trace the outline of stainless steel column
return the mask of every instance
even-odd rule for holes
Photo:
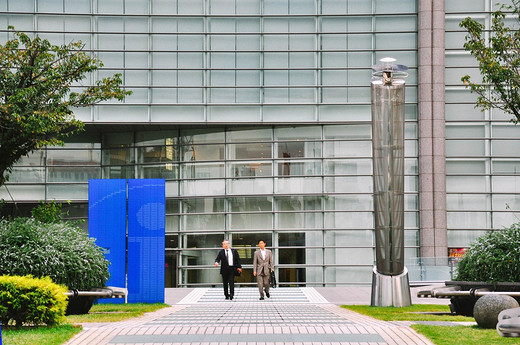
[[[374,195],[376,257],[376,266],[373,271],[371,306],[406,306],[411,305],[411,300],[407,270],[404,265],[404,124],[405,86],[406,66],[394,64],[395,58],[384,58],[381,65],[374,66],[374,71],[371,83],[372,105],[372,127]]]

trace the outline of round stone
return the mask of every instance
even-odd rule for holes
[[[501,311],[508,309],[515,308],[519,308],[519,303],[512,297],[508,295],[484,295],[477,300],[474,306],[473,313],[475,320],[480,327],[485,328],[495,328],[498,322],[498,316]]]

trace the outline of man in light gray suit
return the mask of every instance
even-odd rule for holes
[[[253,275],[256,276],[259,290],[260,294],[260,300],[264,300],[264,288],[265,290],[265,296],[270,297],[269,289],[270,285],[269,282],[270,276],[270,272],[274,271],[273,258],[271,250],[265,248],[265,241],[259,240],[258,244],[259,248],[255,251],[254,255],[253,266]]]

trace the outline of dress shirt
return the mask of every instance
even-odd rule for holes
[[[260,250],[262,255],[263,260],[265,260],[266,254],[265,248],[264,250]]]
[[[229,266],[233,266],[233,257],[232,253],[230,249],[226,250],[225,249],[226,256],[228,260],[228,264]]]

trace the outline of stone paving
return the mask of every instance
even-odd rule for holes
[[[432,344],[429,340],[413,331],[408,325],[381,321],[352,312],[330,303],[313,288],[284,288],[271,289],[271,297],[263,301],[258,300],[259,295],[257,288],[236,288],[234,301],[225,300],[221,288],[200,288],[194,289],[172,306],[130,321],[98,324],[83,324],[84,330],[70,341],[66,345],[114,344],[121,345],[177,345],[190,344],[225,345],[334,344],[366,345],[403,344]]]

